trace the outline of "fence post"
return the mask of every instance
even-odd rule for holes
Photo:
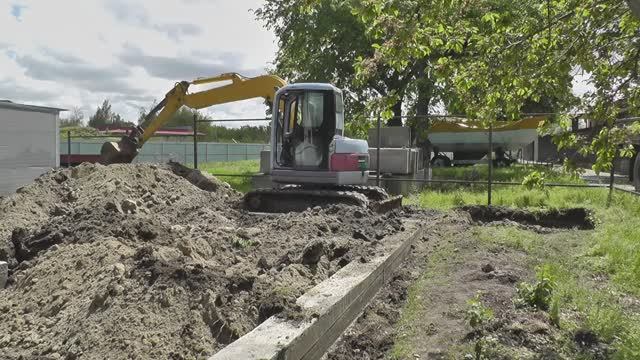
[[[208,163],[208,142],[205,142],[205,163]]]
[[[378,116],[377,121],[377,142],[376,163],[376,186],[380,187],[380,157],[381,135],[381,121],[380,116]]]
[[[67,168],[71,167],[71,131],[67,129]]]
[[[488,159],[489,163],[488,174],[488,197],[487,201],[489,206],[493,205],[492,204],[492,187],[493,165],[493,124],[491,120],[489,127],[489,146]]]
[[[616,149],[614,153],[614,156],[612,160],[611,168],[610,172],[609,191],[607,203],[607,207],[609,207],[611,203],[614,185],[614,181],[615,161],[616,161],[617,149]]]
[[[198,147],[197,138],[197,114],[194,114],[193,119],[193,144],[194,148],[193,151],[194,151],[193,155],[194,165],[194,169],[198,169],[198,164],[197,151],[198,153],[197,145]]]
[[[230,161],[229,160],[229,148],[230,144],[225,144],[226,146],[226,162]]]

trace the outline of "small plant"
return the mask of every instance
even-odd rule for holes
[[[470,326],[475,330],[481,330],[487,323],[493,319],[493,311],[489,308],[483,305],[480,298],[481,294],[477,294],[473,299],[468,300],[468,307],[466,311],[465,319],[468,321]]]
[[[524,282],[519,284],[517,287],[517,291],[518,297],[513,301],[517,307],[533,307],[537,309],[546,311],[549,310],[551,303],[553,290],[555,286],[553,281],[546,277],[542,277],[541,279],[532,284]]]
[[[256,245],[256,242],[252,240],[250,240],[239,238],[234,238],[232,241],[232,245],[237,248],[243,249],[246,248]]]
[[[522,182],[522,184],[526,189],[531,190],[535,189],[541,191],[545,194],[548,199],[549,195],[549,191],[545,186],[545,172],[533,171],[525,176]]]
[[[482,303],[480,298],[482,294],[478,293],[473,299],[468,300],[468,307],[466,311],[465,318],[473,329],[480,335],[474,346],[474,353],[473,357],[477,360],[485,359],[485,351],[488,347],[488,342],[491,342],[491,338],[484,333],[484,328],[493,318],[493,311]]]

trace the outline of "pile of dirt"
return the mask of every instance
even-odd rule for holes
[[[6,288],[0,290],[0,358],[43,357],[50,359],[101,358],[200,358],[214,353],[272,315],[299,316],[294,303],[297,297],[353,260],[366,261],[375,254],[377,244],[387,236],[402,229],[401,210],[381,215],[365,210],[342,206],[311,209],[305,212],[262,216],[244,212],[240,207],[240,195],[224,183],[177,165],[102,165],[85,164],[75,168],[51,171],[9,197],[0,199],[0,260],[9,261],[10,275]]]
[[[558,228],[587,230],[594,229],[595,225],[591,211],[584,208],[575,208],[538,210],[532,211],[521,209],[497,206],[472,205],[468,206],[459,207],[458,210],[466,212],[470,215],[473,221],[483,223],[488,223],[505,222],[510,225],[517,223],[530,226],[539,226],[547,228]]]

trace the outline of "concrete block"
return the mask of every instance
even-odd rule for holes
[[[381,129],[381,147],[386,148],[394,148],[411,147],[411,130],[407,127],[386,127]],[[377,128],[372,128],[368,130],[368,141],[369,147],[377,147]]]
[[[270,172],[270,150],[262,150],[260,153],[260,172],[264,174],[269,174]]]
[[[7,281],[8,275],[8,266],[7,262],[1,261],[0,262],[0,289],[5,287]]]
[[[411,162],[417,160],[417,156],[413,153],[417,151],[416,149],[406,148],[380,148],[380,169],[381,173],[404,174],[413,174],[416,167],[416,164]],[[372,171],[376,171],[377,167],[377,148],[369,148],[369,169]]]
[[[340,270],[330,278],[311,289],[296,301],[306,313],[318,314],[318,317],[300,323],[292,322],[271,317],[253,330],[212,356],[209,360],[269,359],[310,360],[319,359],[333,343],[360,313],[377,292],[391,277],[408,252],[411,245],[420,234],[419,224],[414,221],[406,221],[404,232],[388,237],[384,243],[384,247],[375,258],[366,263],[352,262]]]

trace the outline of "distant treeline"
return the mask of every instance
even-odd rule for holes
[[[99,134],[95,127],[108,126],[115,126],[122,127],[135,126],[134,122],[125,120],[111,109],[111,104],[106,99],[91,117],[85,126],[84,115],[78,108],[74,108],[67,118],[60,119],[60,132],[62,138],[66,138],[67,132],[71,131],[71,137],[90,136]],[[198,133],[204,134],[198,137],[199,141],[217,142],[258,143],[268,143],[270,135],[270,125],[254,126],[245,125],[238,128],[229,128],[209,122],[199,122],[198,127]],[[210,116],[196,110],[181,107],[161,128],[171,128],[192,129],[194,116],[201,120],[211,120]],[[150,120],[145,121],[148,111],[142,108],[136,122],[145,126]]]
[[[255,143],[269,143],[269,140],[271,128],[270,126],[250,126],[246,125],[239,128],[229,128],[217,125],[213,126],[206,125],[208,126],[199,127],[198,131],[201,133],[206,133],[206,135],[199,136],[198,141],[221,142]]]

